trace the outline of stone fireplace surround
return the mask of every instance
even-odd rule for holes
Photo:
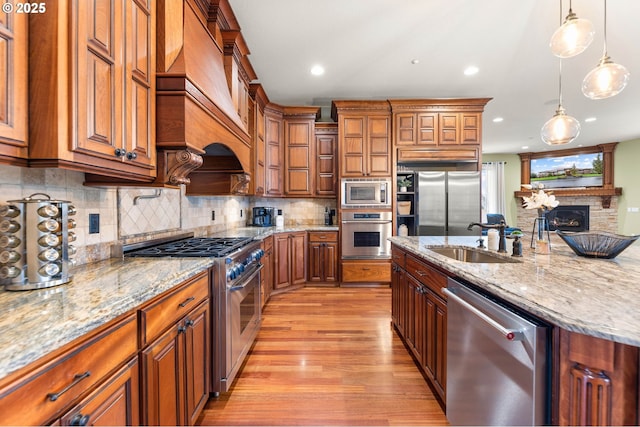
[[[611,197],[611,202],[608,208],[603,207],[602,198],[598,196],[557,196],[561,206],[581,205],[585,205],[589,207],[589,229],[592,231],[605,231],[617,233],[618,225],[617,215],[618,209],[618,196]],[[517,215],[517,227],[521,228],[525,233],[531,233],[534,221],[537,216],[537,211],[534,209],[526,209],[518,202]],[[522,199],[518,198],[520,203]]]

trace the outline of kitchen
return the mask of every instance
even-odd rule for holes
[[[19,200],[28,195],[43,192],[55,199],[72,201],[78,209],[76,231],[78,252],[75,256],[76,262],[81,265],[110,258],[114,242],[129,243],[146,240],[150,237],[171,235],[183,230],[191,230],[198,235],[207,235],[246,225],[252,208],[256,206],[271,206],[284,211],[286,225],[323,225],[325,208],[340,210],[340,205],[335,197],[316,198],[303,196],[290,198],[266,197],[272,189],[265,188],[265,196],[209,196],[188,194],[184,185],[178,188],[139,188],[135,186],[107,187],[95,179],[95,168],[88,180],[82,172],[62,168],[68,160],[60,160],[61,168],[42,168],[15,166],[19,160],[2,167],[3,201]],[[612,202],[618,209],[618,231],[623,234],[636,234],[633,212],[626,209],[634,206],[635,195],[633,159],[638,157],[633,137],[618,144],[615,153],[615,185],[624,188],[624,194]],[[515,187],[507,190],[507,194],[520,190],[520,160],[516,154],[483,154],[482,160],[506,160],[508,168],[514,168],[506,182]],[[172,145],[175,141],[166,137],[157,140],[162,149],[164,162],[176,161],[177,155],[185,147]],[[517,200],[514,196],[506,212],[509,223],[521,225],[526,232],[530,229],[529,223],[516,221]],[[94,233],[86,219],[91,214],[99,214],[99,232]],[[274,111],[290,116],[291,123],[298,123],[294,119],[304,119],[298,111]],[[174,164],[162,163],[167,177]],[[485,125],[483,143],[487,145],[489,126]],[[195,155],[205,150],[204,146],[193,150]],[[242,50],[242,43],[238,40],[236,48]],[[226,129],[237,130],[231,123]],[[162,90],[168,92],[171,88],[165,85]],[[296,172],[306,173],[304,166]],[[303,111],[304,114],[314,116],[313,112]],[[495,100],[487,103],[487,108],[491,107]],[[271,95],[269,86],[264,88]],[[238,152],[245,153],[242,148]]]

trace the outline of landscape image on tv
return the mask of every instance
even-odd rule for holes
[[[567,188],[598,187],[602,187],[602,171],[603,165],[601,153],[593,153],[591,154],[580,154],[557,157],[549,157],[534,159],[531,160],[531,184],[535,188],[537,184],[543,184],[545,188]]]

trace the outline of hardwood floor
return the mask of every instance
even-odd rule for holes
[[[390,323],[390,288],[326,288],[301,288],[292,292],[273,296],[265,308],[262,327],[254,346],[230,391],[210,400],[198,421],[200,425],[449,425],[442,410]]]

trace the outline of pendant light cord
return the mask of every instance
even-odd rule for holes
[[[559,61],[559,99],[558,110],[561,110],[563,108],[562,105],[562,58],[560,58]],[[563,0],[560,0],[559,4],[560,4],[560,23],[562,26],[563,19],[563,15],[562,10]],[[571,9],[571,0],[570,1],[570,11]]]
[[[608,56],[607,49],[607,0],[604,0],[604,32],[603,30],[604,38],[604,45],[603,58],[605,58]]]

